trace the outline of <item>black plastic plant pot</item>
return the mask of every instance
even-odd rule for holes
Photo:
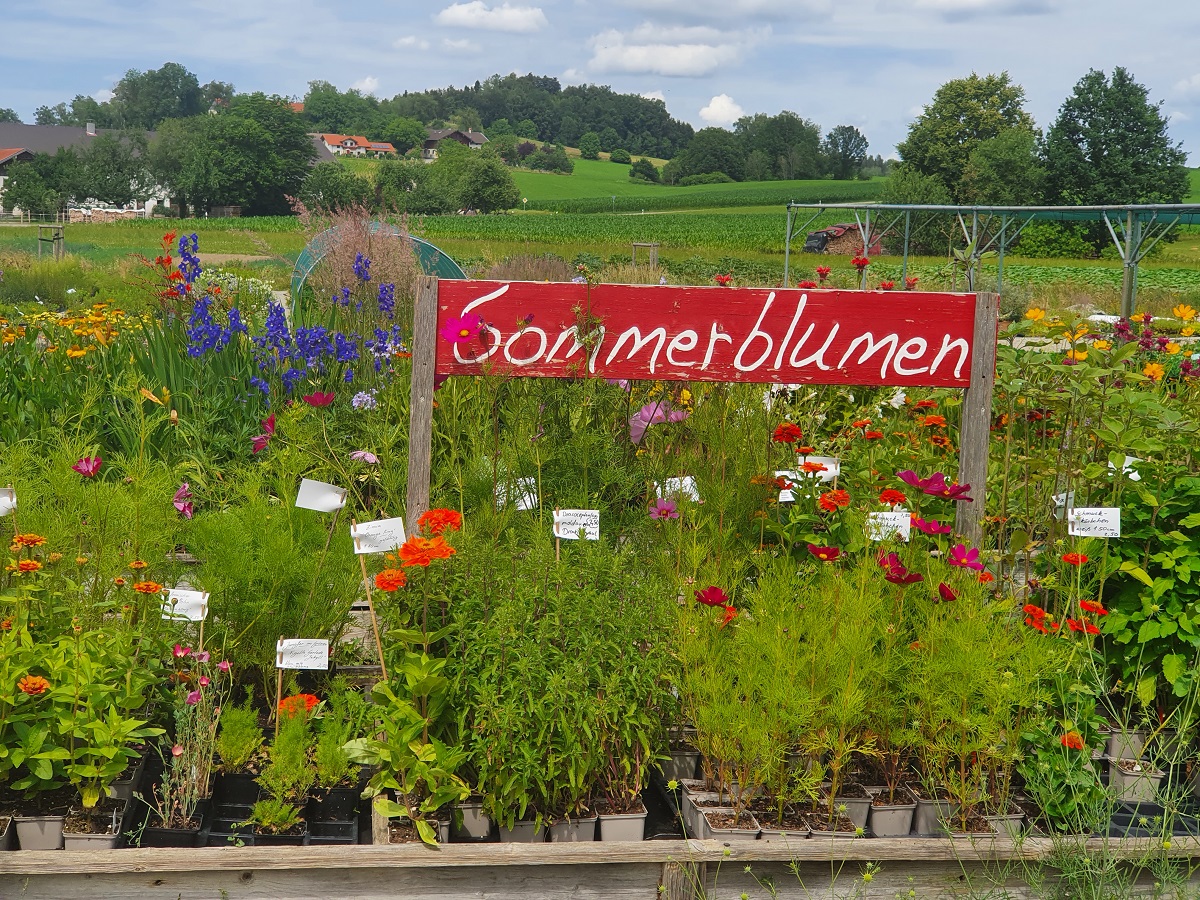
[[[359,824],[357,820],[335,821],[309,821],[309,844],[314,845],[333,845],[358,844]]]
[[[245,817],[231,818],[223,818],[218,815],[213,818],[208,835],[207,846],[212,847],[221,847],[240,842],[245,845],[253,845],[255,841],[255,827],[251,824],[245,824]]]
[[[245,806],[253,806],[259,798],[260,789],[255,776],[245,772],[238,773],[222,773],[218,775],[214,789],[213,799],[216,804],[224,806],[232,805]]]
[[[284,834],[272,834],[258,833],[255,837],[255,846],[303,846],[309,844],[309,835],[306,829],[303,833],[294,835]]]
[[[311,797],[306,818],[310,821],[330,821],[343,822],[355,818],[359,812],[361,790],[357,788],[333,788],[322,794],[318,794]]]
[[[141,833],[140,847],[167,848],[177,848],[202,846],[205,842],[206,834],[202,828],[184,829],[168,828],[157,826],[146,826]]]

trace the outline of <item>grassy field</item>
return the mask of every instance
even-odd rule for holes
[[[1200,203],[1200,168],[1194,168],[1189,171],[1191,188],[1190,193],[1184,202],[1193,203]]]

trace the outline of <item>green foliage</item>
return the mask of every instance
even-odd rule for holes
[[[906,163],[896,167],[884,186],[880,200],[885,203],[931,205],[946,205],[954,202],[950,192],[939,177],[922,173],[919,169]],[[959,236],[952,230],[958,226],[950,216],[926,215],[913,224],[910,235],[911,248],[930,253],[943,254],[951,236]]]
[[[1012,128],[979,142],[970,153],[962,175],[960,196],[963,202],[975,204],[1005,206],[1036,205],[1041,202],[1045,172],[1038,159],[1037,150],[1037,135],[1031,130]]]
[[[836,179],[845,180],[859,177],[866,159],[869,145],[866,137],[853,126],[847,125],[838,125],[828,133],[822,143],[822,153],[826,170]]]
[[[1026,257],[1041,258],[1078,258],[1090,256],[1094,251],[1093,246],[1084,239],[1084,230],[1080,225],[1072,223],[1032,222],[1022,230],[1017,247],[1017,252]]]
[[[640,158],[632,164],[630,171],[630,177],[634,179],[639,178],[652,183],[657,183],[660,179],[660,172],[648,159]]]
[[[599,135],[595,132],[586,132],[579,140],[579,148],[582,158],[594,160],[599,158],[600,148],[600,140]]]
[[[365,179],[360,178],[349,172],[337,161],[329,161],[320,163],[313,167],[305,178],[300,190],[299,197],[306,207],[313,210],[330,211],[356,205],[365,205],[370,198],[371,186]]]
[[[676,162],[678,167],[673,170],[676,174],[673,183],[687,176],[721,173],[736,181],[743,180],[745,168],[745,152],[737,136],[731,132],[721,128],[710,127],[698,131]]]
[[[248,688],[246,702],[239,706],[227,705],[222,711],[216,743],[216,750],[221,760],[224,771],[231,773],[238,772],[246,768],[247,764],[252,760],[264,743],[264,736],[259,723],[258,711],[253,704],[253,692]]]
[[[295,806],[302,806],[309,790],[316,781],[316,771],[309,757],[311,743],[310,720],[306,711],[298,709],[291,713],[280,713],[277,732],[268,750],[268,763],[258,778],[258,782],[273,800]]]
[[[246,824],[253,824],[260,830],[269,834],[282,834],[302,825],[301,808],[285,801],[272,797],[257,801]]]
[[[679,179],[678,184],[683,187],[706,184],[725,184],[734,182],[733,178],[721,172],[713,172],[711,173],[691,175],[685,176]]]
[[[628,151],[618,148],[611,151],[609,158],[609,162],[626,165],[631,164],[631,157]]]

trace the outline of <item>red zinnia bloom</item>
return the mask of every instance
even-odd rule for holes
[[[22,573],[33,572],[41,569],[42,565],[39,561],[30,559],[28,560],[20,560],[17,565],[17,570]]]
[[[793,423],[784,423],[776,427],[771,438],[775,442],[779,442],[794,443],[803,437],[801,429]]]
[[[987,571],[981,571],[978,577],[979,583],[985,584],[993,582],[995,578],[993,574]]]
[[[25,675],[18,681],[17,686],[22,692],[30,696],[36,696],[41,694],[50,688],[50,682],[42,676],[34,675]]]
[[[145,581],[141,582],[137,582],[133,585],[133,589],[139,593],[148,594],[159,594],[162,590],[162,585],[152,581]]]
[[[1086,600],[1080,600],[1080,607],[1086,612],[1092,613],[1096,615],[1105,616],[1109,613],[1101,604],[1091,602]]]
[[[1085,631],[1084,623],[1080,621],[1071,618],[1067,618],[1067,623],[1071,631],[1081,632]]]
[[[711,586],[701,590],[695,591],[695,599],[700,603],[711,606],[725,606],[729,605],[729,599],[723,590],[715,586]]]
[[[818,559],[824,561],[835,561],[841,556],[841,549],[833,547],[818,546],[812,543],[808,543],[807,548],[810,553]]]
[[[866,440],[875,440],[882,439],[884,435],[881,431],[868,430],[864,432],[863,437]]]
[[[1060,742],[1065,748],[1076,750],[1083,750],[1085,746],[1082,736],[1077,731],[1070,731],[1061,736]]]
[[[455,554],[455,549],[445,542],[443,537],[424,538],[417,536],[411,536],[399,549],[399,553],[403,567],[417,566],[428,567],[433,560],[447,558]]]
[[[863,420],[857,420],[852,423],[852,427],[857,428],[865,428],[871,424],[871,419],[865,419]]]
[[[447,529],[454,531],[461,531],[462,515],[456,510],[441,508],[427,510],[418,520],[418,524],[431,536],[437,536]]]
[[[388,568],[383,570],[374,577],[375,585],[377,589],[387,592],[394,592],[406,584],[407,576],[401,569]]]
[[[281,717],[288,718],[302,711],[306,713],[310,711],[321,702],[316,696],[309,694],[297,694],[279,701],[278,710]]]
[[[893,489],[886,489],[879,495],[879,502],[884,505],[895,506],[906,502],[906,497],[901,491]]]
[[[779,476],[774,479],[774,486],[780,490],[791,490],[795,485],[783,476]]]
[[[814,474],[827,471],[827,467],[823,464],[806,461],[799,466],[801,471],[808,474]]]
[[[836,512],[838,508],[843,508],[848,506],[850,502],[850,497],[847,491],[843,489],[838,489],[822,493],[819,498],[819,504],[822,510],[829,512]]]
[[[1045,610],[1033,604],[1027,604],[1023,606],[1022,611],[1028,616],[1039,619],[1043,619],[1046,615]]]
[[[1088,561],[1088,557],[1080,553],[1072,552],[1063,555],[1062,560],[1071,565],[1080,566]]]

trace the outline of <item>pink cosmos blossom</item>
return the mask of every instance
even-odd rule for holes
[[[193,505],[190,499],[192,496],[187,482],[183,482],[173,497],[173,504],[178,511],[188,519],[193,518]]]
[[[686,410],[675,410],[666,402],[646,403],[630,419],[630,439],[633,444],[639,444],[648,428],[652,425],[666,423],[675,423],[685,420],[691,414]]]
[[[191,649],[183,647],[177,643],[172,651],[174,658],[179,659],[186,657],[191,653]]]
[[[369,465],[374,465],[378,463],[378,457],[374,454],[365,450],[357,450],[350,453],[350,458],[353,460],[363,462]]]
[[[463,343],[480,334],[484,324],[482,317],[476,314],[457,318],[450,318],[439,328],[439,335],[448,342],[454,344]]]
[[[231,663],[227,660],[223,660],[217,664],[217,669],[223,673],[228,673],[231,668]]]
[[[935,520],[925,520],[915,515],[911,517],[911,525],[923,533],[931,535],[950,534],[953,530],[951,526],[947,525],[942,525]]]
[[[302,395],[302,400],[309,405],[318,408],[326,407],[332,404],[336,395],[332,392],[314,392],[307,395]]]
[[[84,457],[78,460],[71,468],[83,476],[90,478],[95,476],[101,467],[102,463],[102,458],[98,455],[94,457]]]
[[[960,543],[950,549],[948,562],[953,566],[969,568],[981,572],[985,567],[979,560],[979,548],[972,548],[968,551],[964,544]]]
[[[649,514],[652,519],[657,520],[677,519],[679,516],[676,503],[672,500],[659,498],[649,509]]]

